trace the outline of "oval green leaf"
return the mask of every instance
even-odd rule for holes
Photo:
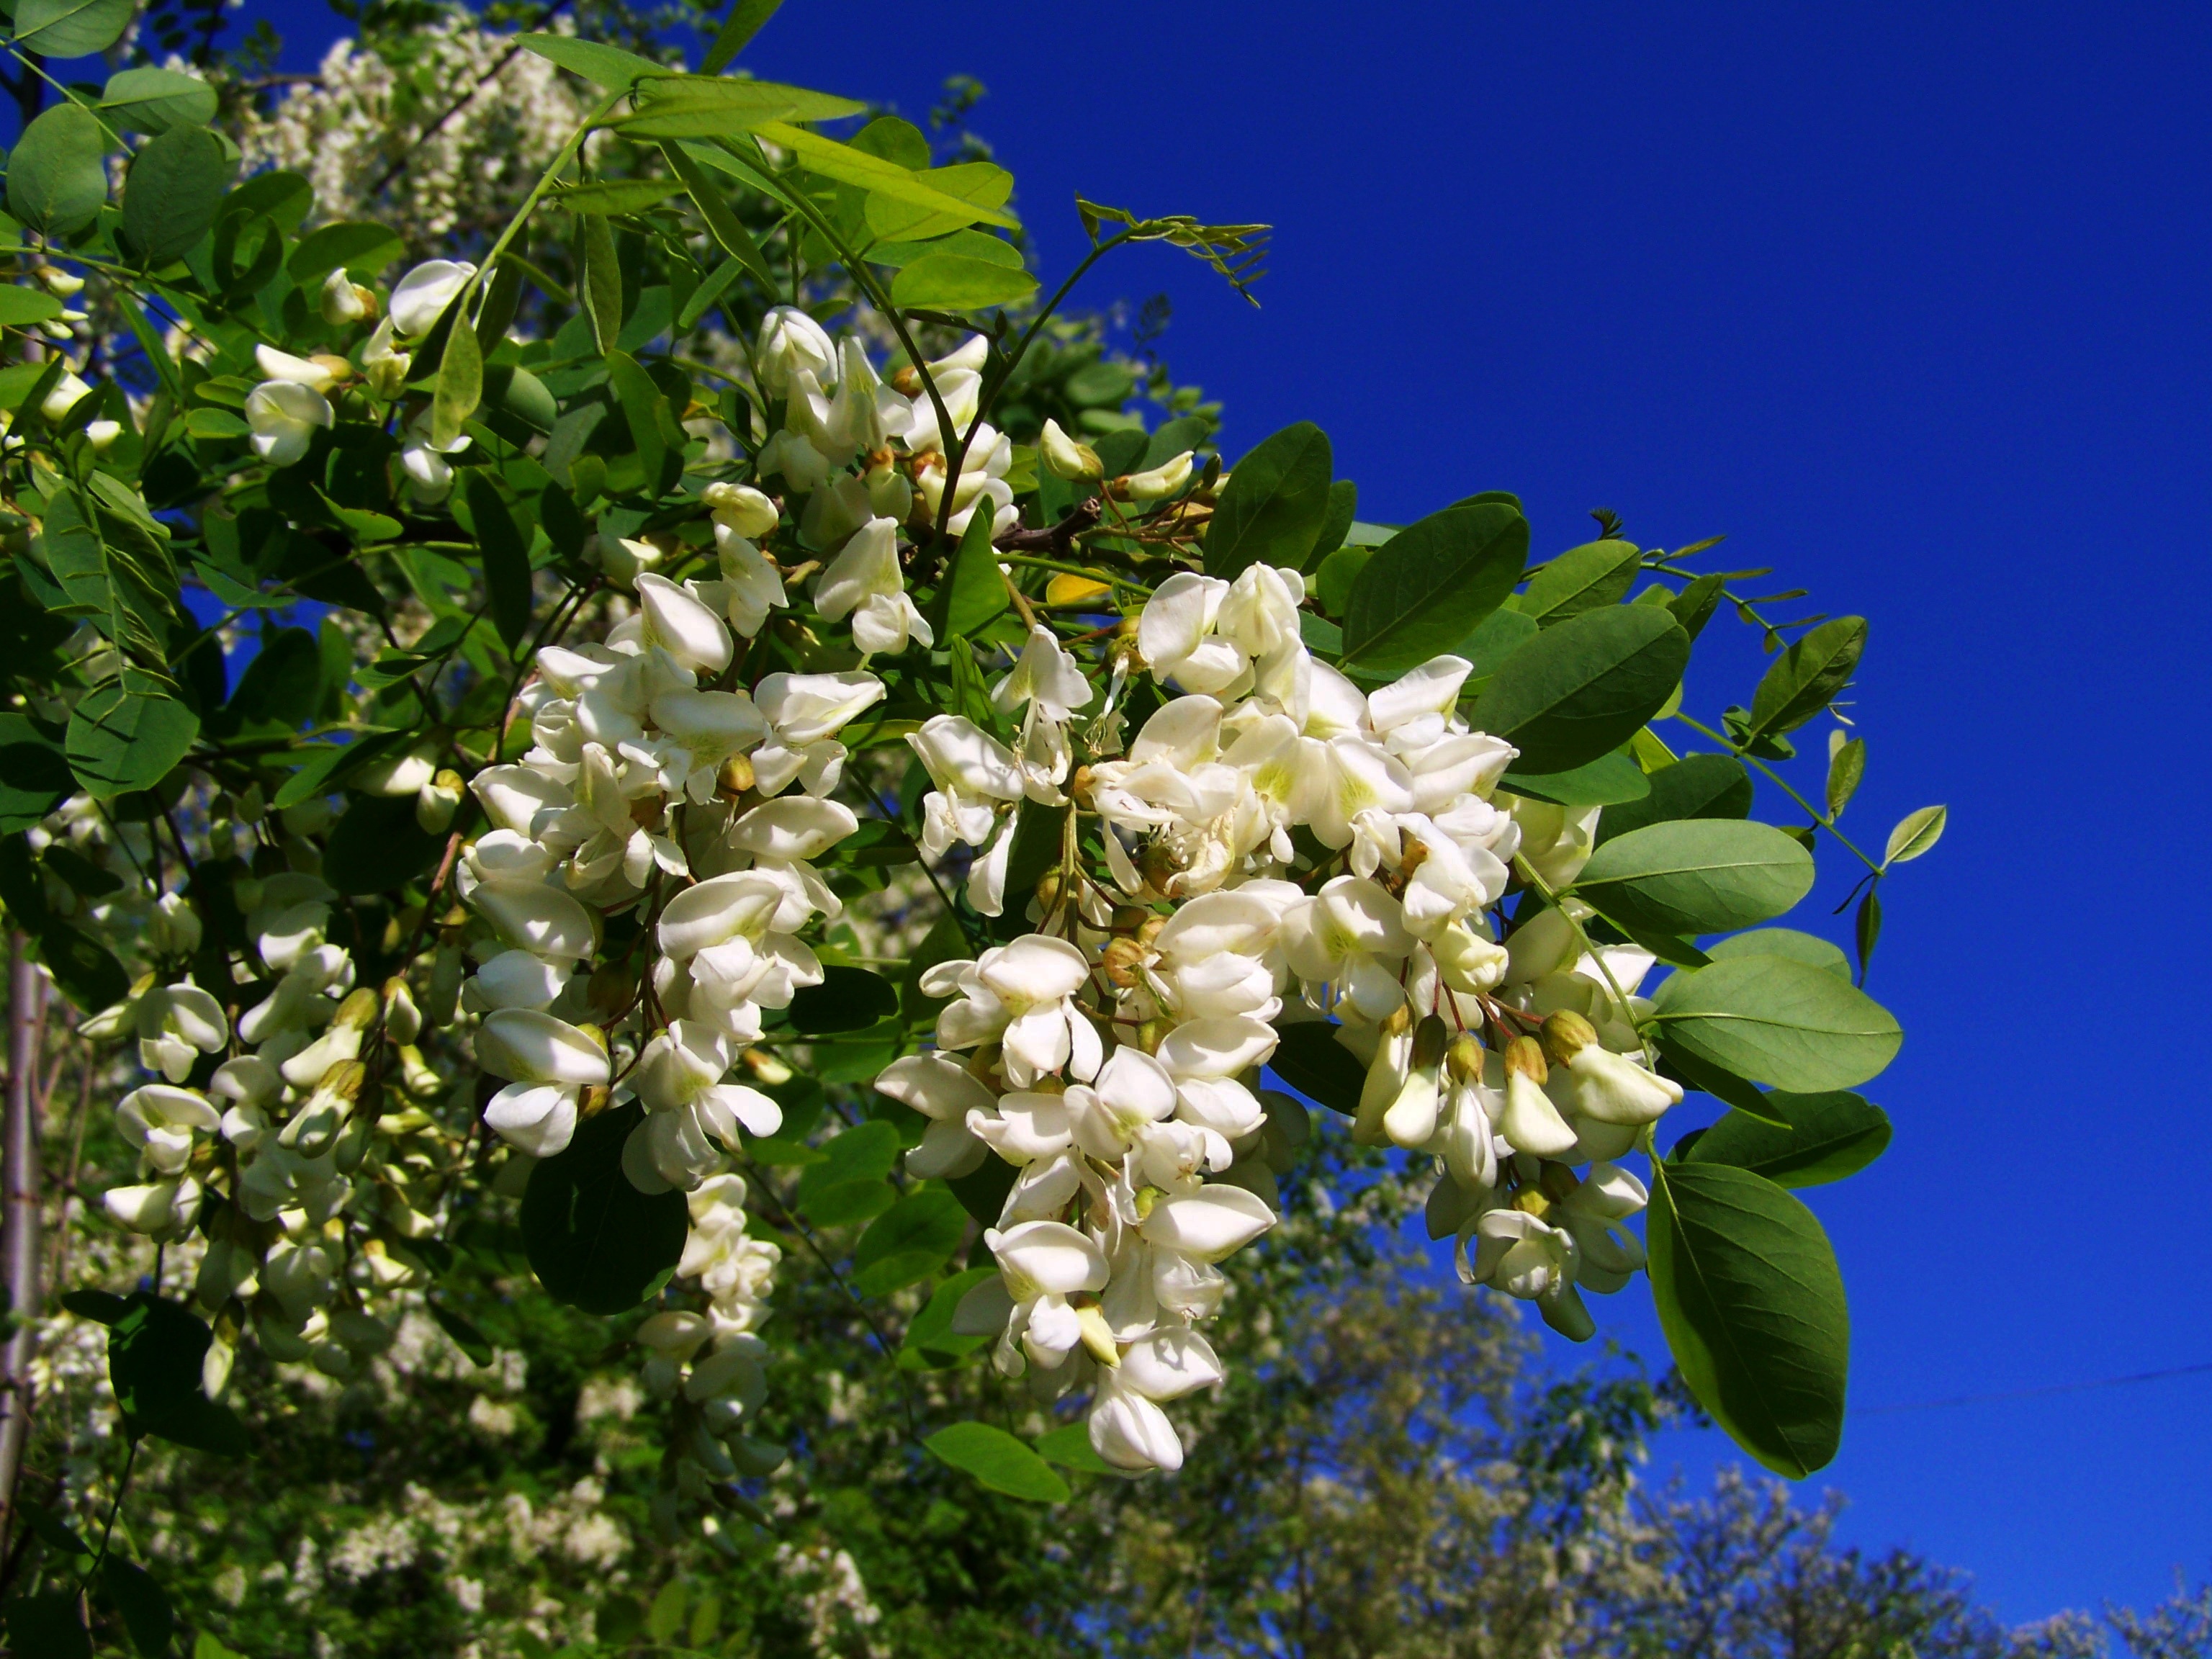
[[[1844,616],[1820,624],[1781,653],[1767,670],[1754,694],[1747,735],[1787,733],[1813,719],[1847,685],[1863,652],[1869,628],[1863,617]]]
[[[679,180],[644,179],[599,181],[563,188],[551,196],[553,204],[580,214],[601,215],[631,214],[647,210],[685,188]]]
[[[447,837],[422,830],[416,820],[415,799],[367,796],[356,799],[330,831],[322,871],[325,879],[341,895],[362,896],[396,890],[415,878],[427,874],[436,865]]]
[[[799,988],[793,995],[789,1013],[793,1030],[805,1034],[817,1035],[861,1030],[899,1012],[898,991],[890,981],[864,969],[832,965],[824,969],[824,979],[821,984]]]
[[[1847,1301],[1832,1249],[1816,1218],[1796,1198],[1761,1176],[1725,1164],[1658,1165],[1646,1237],[1655,1301],[1674,1357],[1693,1395],[1743,1449],[1775,1473],[1801,1480],[1831,1462],[1840,1442],[1848,1375],[1850,1326]]]
[[[404,255],[404,243],[386,227],[370,222],[349,222],[325,225],[301,239],[287,260],[286,270],[301,287],[319,283],[331,270],[343,267],[357,276],[370,276]]]
[[[1450,507],[1417,521],[1383,544],[1361,568],[1346,599],[1344,623],[1346,665],[1382,673],[1407,670],[1457,646],[1502,604],[1520,578],[1528,544],[1528,526],[1517,509],[1493,502]],[[1618,744],[1618,739],[1573,761],[1532,767],[1535,770],[1564,770]]]
[[[908,264],[895,276],[890,295],[895,305],[903,308],[923,308],[962,313],[1021,303],[1036,293],[1038,280],[1025,270],[964,252],[928,252]]]
[[[1313,1021],[1285,1025],[1279,1030],[1277,1046],[1266,1064],[1285,1085],[1312,1101],[1346,1116],[1356,1115],[1367,1069],[1334,1038],[1339,1027],[1332,1022]]]
[[[70,231],[88,222],[107,198],[107,182],[103,162],[105,138],[95,116],[74,102],[58,105],[33,118],[7,159],[8,204],[11,213],[30,228],[51,234]]]
[[[11,284],[0,287],[0,325],[21,327],[58,318],[64,308],[58,299],[42,289],[25,285]]]
[[[191,250],[213,224],[230,181],[232,163],[220,139],[206,127],[179,125],[152,138],[131,162],[123,194],[123,234],[136,256],[148,266],[164,265]]]
[[[527,1259],[540,1283],[556,1299],[588,1313],[609,1315],[635,1308],[672,1271],[680,1258],[690,1224],[686,1200],[679,1190],[647,1195],[634,1187],[621,1168],[623,1147],[631,1132],[644,1121],[643,1108],[634,1104],[604,1111],[580,1125],[569,1146],[532,1167],[520,1215]]]
[[[1066,1482],[1033,1449],[1005,1431],[978,1421],[952,1425],[928,1437],[922,1443],[943,1462],[969,1475],[988,1489],[1030,1502],[1060,1503],[1071,1496]]]
[[[100,107],[116,128],[155,135],[177,125],[203,125],[213,119],[219,104],[216,91],[209,82],[181,71],[159,68],[143,67],[125,70],[110,77],[103,91]]]
[[[199,732],[198,719],[185,704],[171,698],[125,691],[118,683],[110,682],[84,695],[70,714],[64,746],[72,770],[88,792],[100,800],[152,787],[181,760]]]
[[[708,76],[665,75],[651,78],[638,88],[636,112],[612,124],[627,137],[660,139],[729,136],[756,131],[767,123],[778,121],[817,122],[862,113],[866,106],[854,100],[805,88],[770,82]]]
[[[520,37],[517,43],[524,49],[612,91],[630,87],[641,78],[666,76],[675,73],[665,66],[612,46],[569,36],[544,33],[527,33]]]
[[[21,0],[15,13],[15,46],[21,51],[36,52],[49,58],[72,58],[104,52],[121,38],[136,9],[135,0]]]
[[[1616,751],[1566,772],[1538,774],[1508,771],[1498,787],[1510,793],[1569,806],[1613,805],[1639,800],[1650,795],[1651,786],[1649,778],[1630,757]]]
[[[1894,826],[1888,838],[1884,860],[1885,866],[1914,860],[1933,848],[1947,828],[1948,807],[1941,805],[1916,810]]]
[[[1535,572],[1516,607],[1542,626],[1551,626],[1583,612],[1620,601],[1632,584],[1643,555],[1637,545],[1610,538],[1569,550]]]
[[[790,152],[805,168],[823,177],[852,185],[910,207],[926,210],[931,222],[947,217],[946,230],[982,222],[1012,228],[1018,223],[1012,216],[979,201],[969,201],[925,180],[927,176],[827,137],[781,122],[767,122],[758,129],[762,136]],[[893,233],[870,222],[878,234],[920,235],[911,226]],[[932,171],[952,173],[951,168]]]
[[[1763,1097],[1765,1105],[1785,1121],[1783,1126],[1733,1110],[1691,1141],[1682,1157],[1686,1162],[1720,1164],[1745,1169],[1786,1188],[1804,1188],[1841,1180],[1868,1166],[1882,1154],[1892,1139],[1892,1125],[1885,1112],[1860,1096],[1846,1091],[1799,1095],[1775,1090]]]
[[[1574,885],[1577,893],[1609,917],[1636,927],[1689,937],[1744,927],[1787,912],[1808,892],[1815,877],[1813,858],[1795,839],[1769,824],[1741,820],[1694,819],[1657,823],[1610,840],[1594,853]]]
[[[1825,971],[1848,981],[1852,977],[1848,957],[1840,947],[1815,935],[1789,928],[1762,928],[1735,935],[1707,947],[1707,956],[1717,961],[1751,956],[1774,956],[1784,957]]]
[[[1315,422],[1301,421],[1269,435],[1237,463],[1218,496],[1205,538],[1204,560],[1207,574],[1230,580],[1255,562],[1303,570],[1313,555],[1331,512],[1334,454],[1327,434]]]
[[[1659,987],[1654,1010],[1668,1043],[1728,1073],[1778,1088],[1808,1092],[1850,1088],[1876,1076],[1895,1055],[1903,1040],[1898,1023],[1882,1006],[1826,970],[1778,957],[1761,955],[1717,962],[1708,968],[1674,975]]]
[[[1575,617],[1528,640],[1498,667],[1469,717],[1477,728],[1509,741],[1522,751],[1516,766],[1534,774],[1569,771],[1619,747],[1661,708],[1679,683],[1690,655],[1690,640],[1668,611],[1653,606],[1613,605]]]
[[[902,1197],[869,1225],[854,1248],[853,1284],[864,1295],[879,1296],[926,1279],[938,1271],[963,1241],[969,1218],[957,1197],[941,1186],[925,1187]]]

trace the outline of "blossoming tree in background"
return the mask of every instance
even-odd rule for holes
[[[773,6],[740,5],[695,74],[563,33],[524,35],[514,151],[544,154],[543,174],[477,258],[406,261],[343,146],[244,177],[200,81],[142,67],[36,117],[7,163],[21,277],[0,302],[23,348],[0,374],[12,562],[0,887],[15,935],[8,1165],[21,1182],[47,983],[110,1071],[137,1177],[97,1195],[145,1276],[135,1291],[40,1283],[33,1192],[10,1210],[10,1291],[100,1324],[128,1454],[96,1513],[65,1475],[22,1494],[34,1328],[16,1328],[0,1444],[16,1642],[82,1640],[86,1606],[160,1651],[172,1617],[151,1575],[111,1544],[141,1440],[251,1458],[258,1431],[223,1399],[243,1356],[345,1382],[374,1367],[412,1315],[488,1358],[454,1286],[504,1254],[627,1349],[663,1440],[652,1515],[668,1538],[769,1525],[763,1486],[804,1454],[763,1434],[783,1255],[804,1249],[861,1312],[904,1298],[911,1370],[987,1365],[1034,1402],[1030,1428],[905,1407],[911,1450],[1016,1498],[1061,1501],[1073,1478],[1166,1480],[1191,1456],[1175,1403],[1226,1380],[1208,1334],[1308,1143],[1331,1135],[1402,1158],[1458,1271],[1587,1340],[1605,1297],[1644,1277],[1696,1400],[1763,1464],[1802,1476],[1835,1453],[1849,1339],[1840,1274],[1801,1188],[1850,1175],[1882,1151],[1887,1121],[1856,1092],[1898,1049],[1898,1026],[1860,988],[1880,929],[1879,883],[1941,835],[1940,808],[1908,817],[1875,860],[1838,830],[1866,750],[1839,728],[1808,795],[1784,769],[1855,672],[1867,630],[1857,617],[1771,623],[1699,546],[1644,550],[1618,532],[1540,560],[1516,497],[1468,494],[1405,527],[1365,523],[1318,427],[1296,423],[1227,464],[1200,413],[1146,422],[1073,386],[1054,318],[1092,264],[1131,242],[1170,242],[1249,289],[1265,231],[1079,204],[1092,251],[1048,297],[1026,266],[1003,167],[934,159],[918,130],[837,96],[724,72]],[[1705,720],[1684,694],[1694,641],[1724,607],[1763,629],[1773,660],[1741,704]],[[1853,952],[1775,922],[1808,893],[1823,841],[1864,866]],[[18,46],[53,58],[106,48],[131,8],[21,0]],[[405,228],[434,239],[471,211],[477,179],[445,166]],[[1725,1112],[1662,1146],[1662,1121],[1694,1091]],[[1756,822],[1756,774],[1808,822]]]

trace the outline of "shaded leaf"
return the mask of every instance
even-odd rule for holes
[[[1065,1501],[1071,1493],[1066,1483],[1033,1449],[1005,1431],[978,1421],[953,1425],[928,1437],[922,1443],[943,1462],[969,1475],[991,1490],[1028,1501],[1054,1503]]]
[[[105,137],[94,116],[77,104],[67,101],[43,112],[27,126],[7,159],[8,205],[14,216],[33,229],[51,234],[68,232],[89,222],[107,199],[107,181],[104,164]],[[127,3],[123,9],[126,21],[131,9]]]
[[[685,1196],[679,1191],[641,1194],[621,1169],[623,1148],[630,1133],[644,1121],[643,1108],[634,1103],[606,1109],[580,1124],[568,1147],[534,1165],[522,1200],[520,1221],[527,1258],[542,1286],[557,1300],[588,1313],[611,1315],[636,1306],[675,1269],[690,1226]]]
[[[1728,755],[1689,755],[1647,775],[1650,789],[1645,798],[1610,805],[1601,818],[1595,842],[1601,846],[1621,835],[1661,822],[1706,818],[1740,819],[1747,817],[1754,797],[1750,775],[1741,761]]]
[[[199,731],[199,720],[185,705],[173,698],[125,691],[119,683],[111,682],[84,694],[70,717],[65,745],[70,766],[87,792],[101,800],[154,786],[186,754]]]
[[[1800,1480],[1832,1461],[1840,1440],[1848,1370],[1850,1322],[1844,1287],[1827,1238],[1810,1211],[1780,1187],[1749,1171],[1718,1163],[1657,1165],[1646,1232],[1654,1295],[1671,1351],[1692,1395],[1743,1449],[1776,1473]]]
[[[1284,1084],[1316,1103],[1346,1115],[1355,1115],[1365,1079],[1365,1067],[1334,1038],[1338,1027],[1332,1022],[1314,1021],[1286,1024],[1280,1028],[1277,1046],[1266,1065]]]
[[[1528,639],[1498,667],[1469,717],[1475,726],[1510,742],[1522,751],[1516,765],[1540,774],[1569,770],[1619,747],[1659,710],[1678,685],[1689,657],[1690,640],[1668,611],[1656,607],[1613,605],[1572,617]]]
[[[179,258],[196,246],[214,222],[230,181],[233,166],[221,140],[209,129],[198,125],[174,125],[151,139],[132,161],[124,187],[122,229],[125,240],[138,258],[148,266],[163,265]]]
[[[821,984],[798,988],[793,994],[788,1014],[793,1030],[803,1034],[817,1035],[862,1030],[899,1012],[897,988],[883,976],[861,968],[833,965],[823,969],[824,979]]]

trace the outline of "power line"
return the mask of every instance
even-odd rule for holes
[[[1929,1401],[1853,1407],[1850,1414],[1855,1416],[1886,1414],[2018,1401],[2166,1380],[2189,1376],[2212,1373],[2212,1361],[2189,1365],[2075,1382],[2002,1392],[1960,1395]]]

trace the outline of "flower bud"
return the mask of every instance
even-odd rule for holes
[[[362,352],[364,378],[373,395],[389,401],[401,397],[410,371],[411,354],[395,349],[392,324],[388,318],[379,324]]]
[[[349,273],[342,266],[329,272],[319,294],[319,310],[325,323],[341,327],[374,316],[378,304],[373,291],[352,281]]]
[[[1498,1130],[1516,1151],[1540,1157],[1559,1157],[1574,1147],[1577,1138],[1541,1087],[1548,1071],[1537,1039],[1522,1036],[1507,1047],[1504,1058],[1506,1073],[1505,1106]]]
[[[40,283],[57,298],[68,299],[81,292],[85,286],[84,279],[50,265],[40,265],[35,273]]]
[[[1540,1045],[1553,1065],[1565,1066],[1571,1065],[1578,1053],[1596,1042],[1596,1030],[1585,1018],[1571,1010],[1561,1009],[1546,1017],[1540,1029]]]
[[[426,834],[437,835],[447,830],[465,793],[466,784],[458,771],[445,768],[435,773],[432,779],[422,785],[417,793],[415,812],[416,823]]]
[[[428,334],[451,303],[477,272],[473,264],[434,259],[417,265],[397,283],[392,293],[390,319],[399,336],[411,339]]]
[[[717,523],[726,526],[749,539],[757,540],[775,530],[781,520],[775,502],[762,491],[750,485],[719,482],[708,484],[701,492],[701,500],[708,507]]]
[[[1461,1082],[1480,1081],[1482,1076],[1486,1052],[1479,1039],[1473,1033],[1463,1031],[1451,1040],[1446,1052],[1446,1063],[1454,1079]]]
[[[1094,449],[1070,437],[1050,418],[1044,422],[1038,451],[1049,471],[1064,480],[1097,479],[1103,476],[1103,463]]]
[[[1185,451],[1158,467],[1118,478],[1111,487],[1110,493],[1118,500],[1142,502],[1161,500],[1178,493],[1188,481],[1192,471],[1192,452]]]

